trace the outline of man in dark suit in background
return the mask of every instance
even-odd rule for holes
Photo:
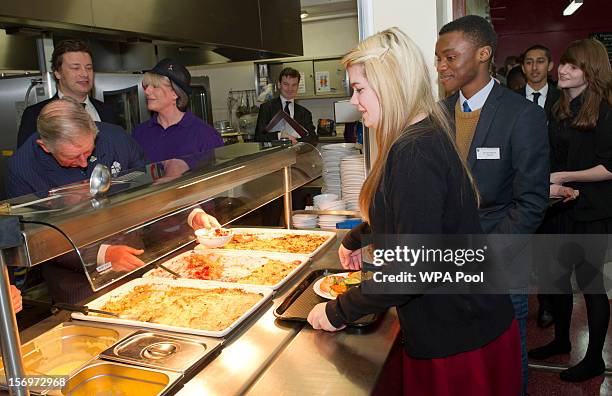
[[[455,125],[455,137],[459,152],[470,168],[481,196],[480,209],[480,220],[484,231],[493,234],[531,234],[535,232],[543,219],[549,196],[549,146],[545,114],[543,110],[519,95],[501,86],[492,79],[489,72],[490,66],[497,42],[497,37],[490,23],[481,17],[469,15],[448,23],[440,31],[436,46],[437,68],[440,82],[448,93],[454,93],[444,101]],[[527,296],[523,290],[524,284],[519,293],[511,295],[521,333],[523,393],[526,393],[528,372],[526,346],[526,320],[528,312]],[[528,268],[519,267],[516,272],[525,275]],[[525,265],[515,260],[512,265]]]
[[[20,127],[18,132],[17,147],[21,146],[36,130],[37,117],[44,106],[52,100],[66,96],[71,97],[84,105],[85,109],[94,121],[118,124],[119,122],[110,105],[89,97],[94,81],[94,75],[91,51],[86,43],[80,40],[64,40],[57,44],[52,55],[51,66],[57,86],[57,92],[52,98],[40,102],[26,108],[22,116]]]
[[[294,102],[297,95],[301,76],[297,70],[288,67],[281,71],[277,85],[280,92],[279,97],[262,104],[259,109],[255,135],[255,140],[261,142],[278,140],[285,137],[290,139],[295,145],[298,141],[315,142],[317,138],[312,120],[312,115],[310,111]],[[274,133],[266,132],[265,128],[277,112],[283,110],[292,118],[300,124],[306,131],[305,135],[300,136],[282,133]]]
[[[550,116],[552,105],[559,99],[560,91],[554,86],[547,81],[549,72],[553,69],[554,63],[551,58],[550,50],[546,47],[541,45],[534,45],[526,50],[523,57],[522,69],[527,79],[527,84],[521,92],[527,99],[537,104],[544,109],[548,119]]]

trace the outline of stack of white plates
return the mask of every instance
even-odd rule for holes
[[[341,183],[341,192],[343,199],[346,203],[346,208],[349,210],[359,210],[359,196],[361,189],[366,177],[365,172],[365,163],[363,155],[350,155],[343,158],[340,163]]]
[[[344,201],[345,200],[336,200],[334,201],[327,201],[319,203],[318,208],[321,210],[327,210],[331,211],[336,210],[344,210],[346,209],[346,205]]]
[[[341,195],[340,163],[342,159],[347,156],[358,154],[358,150],[356,148],[354,143],[340,143],[321,146],[321,153],[324,164],[323,172],[324,186],[321,192],[330,193]]]
[[[339,196],[339,194],[326,193],[324,194],[320,194],[313,197],[314,209],[317,210],[322,210],[322,209],[321,205],[325,204],[329,202],[334,202],[338,200]]]
[[[302,229],[316,228],[318,216],[314,214],[296,214],[292,216],[293,225],[295,228]]]
[[[320,215],[319,217],[318,224],[320,228],[325,229],[334,229],[336,228],[336,224],[345,220],[347,216],[339,215]]]

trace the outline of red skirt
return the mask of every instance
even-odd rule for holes
[[[518,324],[515,319],[508,330],[492,342],[478,349],[444,358],[432,359],[413,359],[403,351],[403,395],[418,396],[453,396],[457,395],[484,396],[518,396],[521,391],[521,351]]]

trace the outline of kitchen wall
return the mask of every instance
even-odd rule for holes
[[[304,56],[312,57],[319,56],[342,55],[358,44],[358,29],[357,16],[336,19],[332,19],[309,22],[303,22],[302,29]],[[193,76],[209,75],[212,97],[212,108],[214,121],[228,119],[227,102],[228,90],[247,90],[255,88],[255,76],[254,63],[251,61],[217,65],[206,65],[189,68]],[[313,121],[316,125],[318,118],[333,118],[333,102],[339,99],[315,99],[298,101],[300,104],[308,108],[313,114]]]

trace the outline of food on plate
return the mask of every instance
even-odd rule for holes
[[[330,275],[324,278],[320,284],[320,289],[324,292],[329,294],[334,297],[347,292],[349,288],[361,284],[361,271],[356,271],[358,272],[353,272],[347,275],[342,274],[336,275]]]
[[[251,258],[227,256],[211,253],[204,254],[194,253],[179,258],[166,265],[184,278],[230,282],[235,282],[243,284],[265,285],[272,286],[279,282],[302,263],[298,260],[288,260],[284,261],[262,257],[255,257]],[[164,277],[173,277],[169,273],[161,269],[154,269],[149,276]]]
[[[260,301],[263,295],[238,289],[222,288],[204,289],[188,287],[149,284],[145,285],[139,285],[125,295],[112,298],[99,309],[117,314],[124,319],[195,329],[213,331],[219,331],[228,328],[239,318]]]
[[[328,239],[327,236],[312,234],[284,234],[276,236],[266,236],[265,234],[245,233],[236,233],[230,241],[222,248],[226,249],[249,250],[271,251],[280,252],[306,254],[312,253]]]

